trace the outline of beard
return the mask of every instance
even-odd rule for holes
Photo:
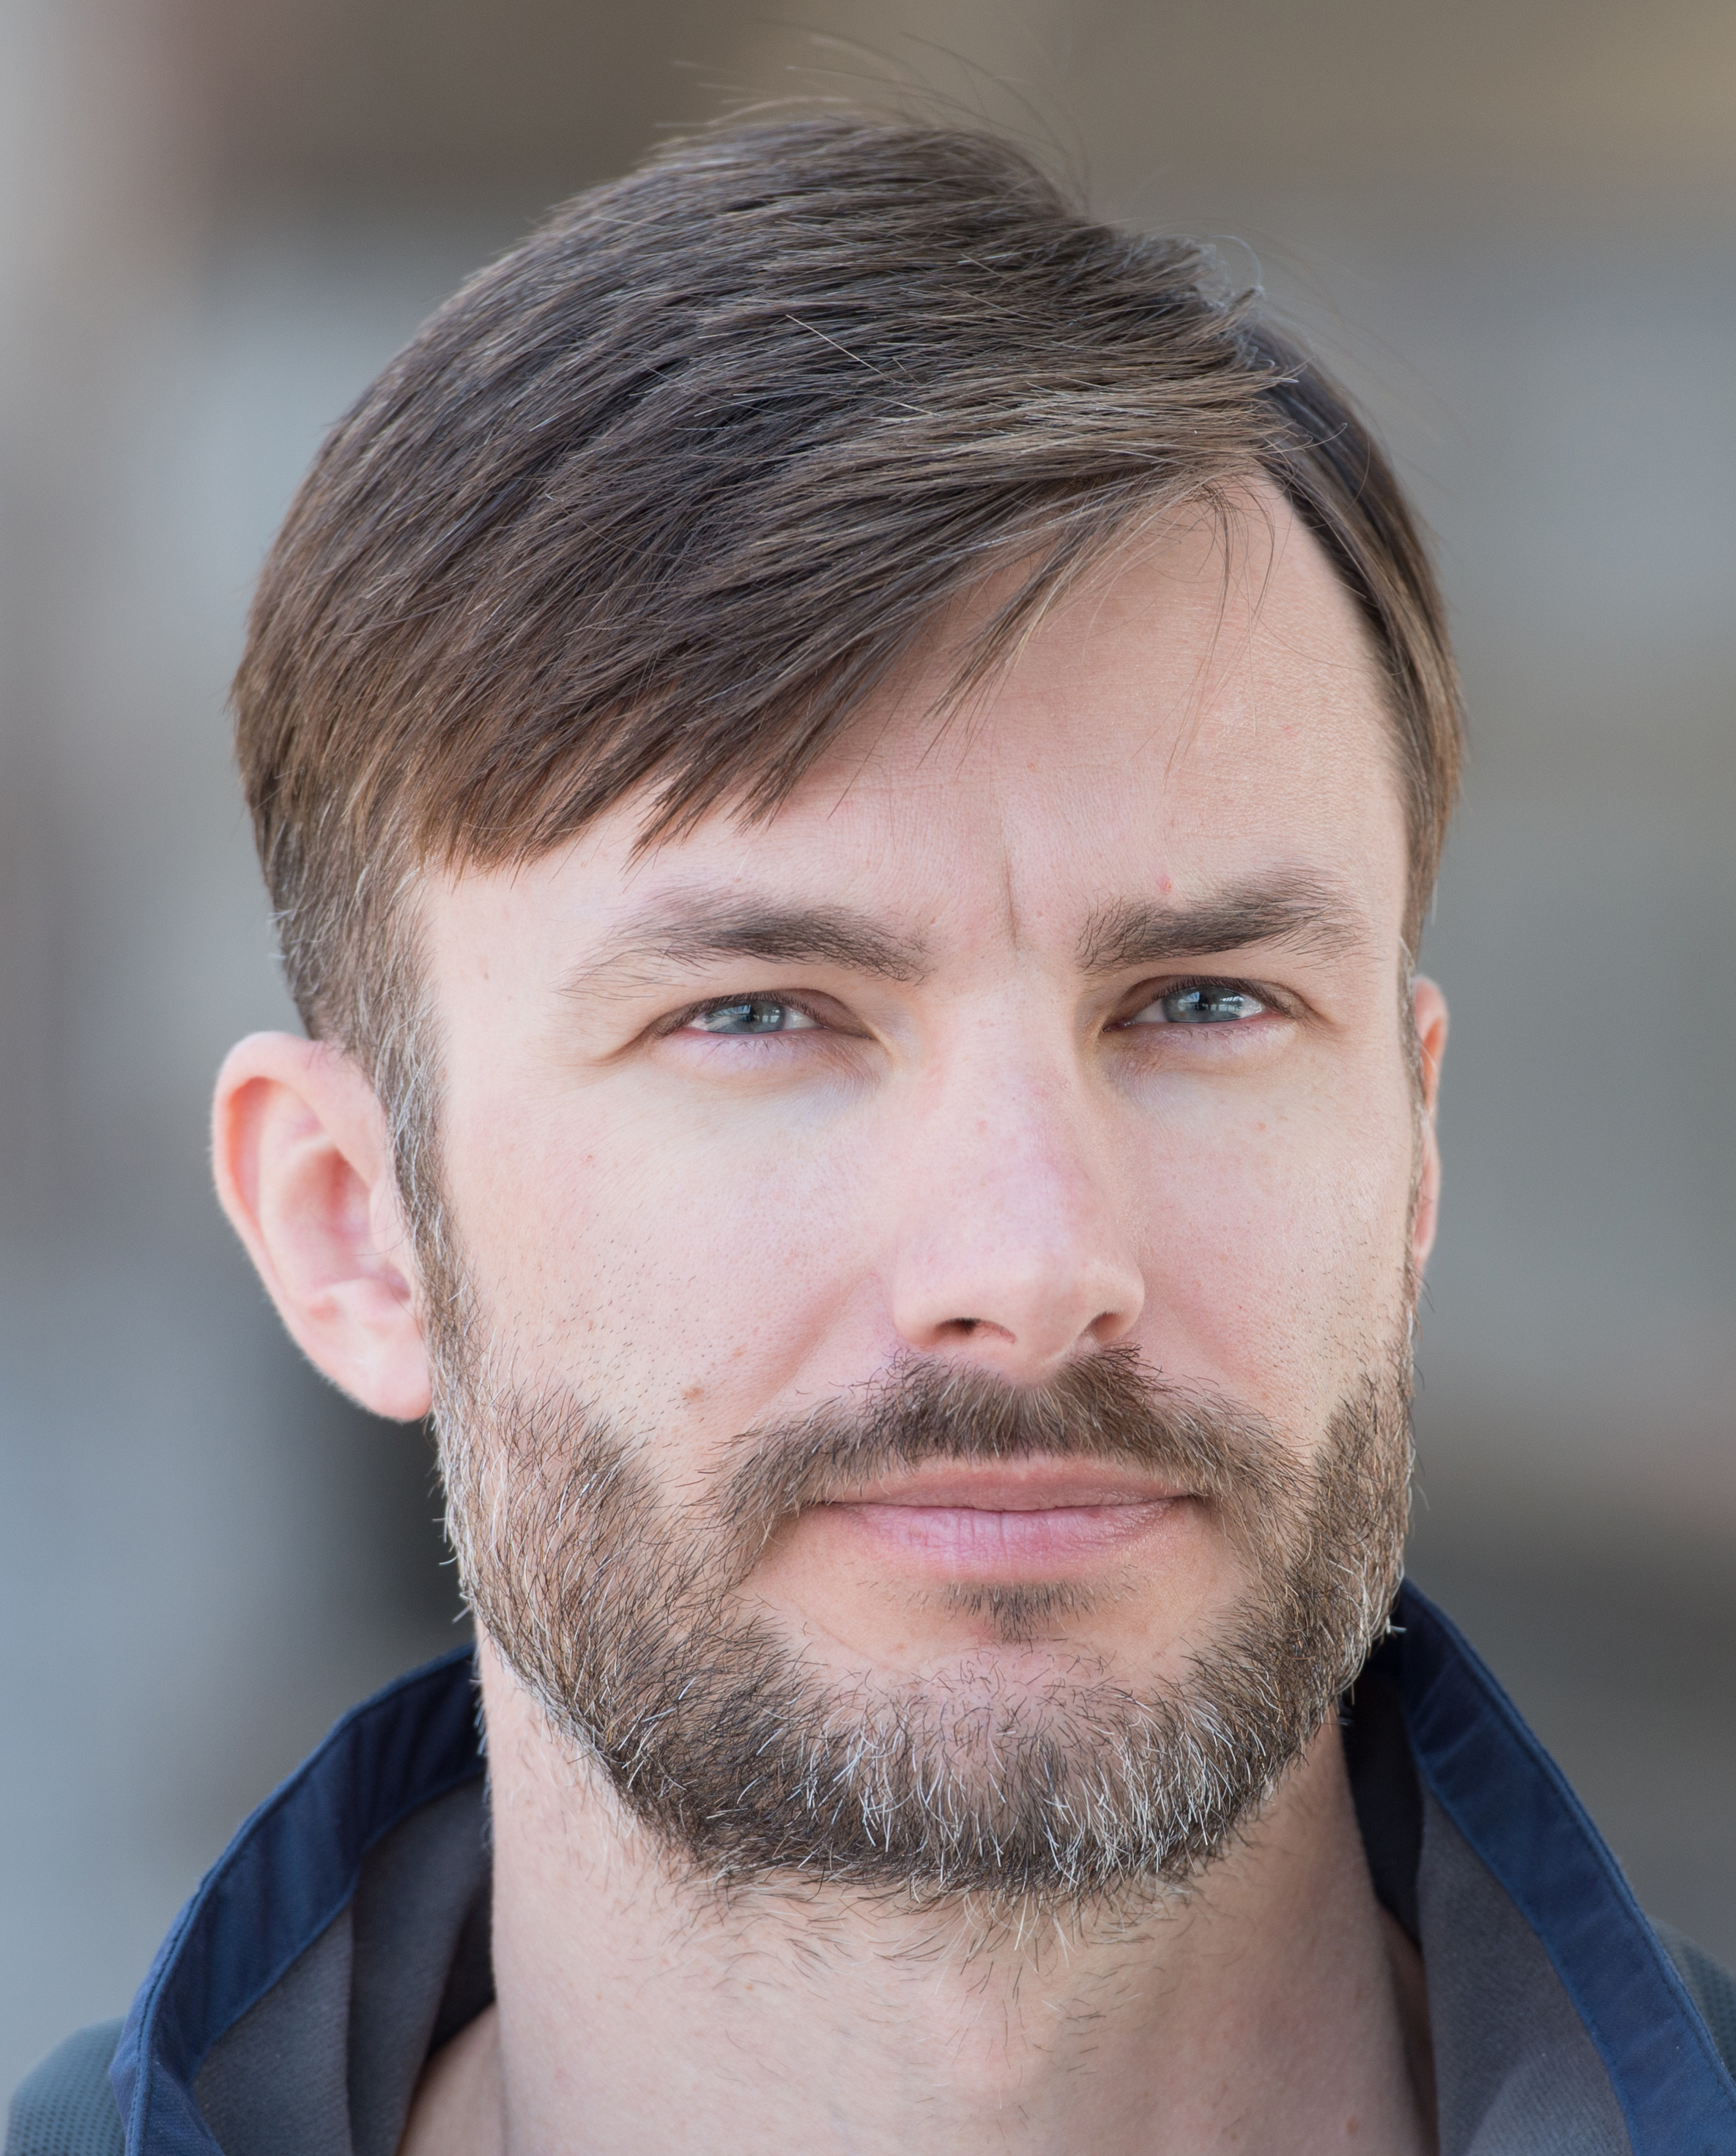
[[[736,1440],[695,1496],[672,1502],[652,1471],[650,1436],[564,1388],[508,1383],[466,1344],[480,1328],[451,1325],[436,1341],[436,1409],[450,1535],[475,1615],[567,1746],[601,1768],[626,1810],[691,1869],[720,1883],[804,1879],[1059,1908],[1185,1886],[1251,1822],[1331,1715],[1381,1635],[1401,1575],[1410,1474],[1409,1334],[1361,1375],[1303,1465],[1261,1416],[1163,1381],[1122,1347],[1097,1351],[1039,1390],[917,1358],[804,1418],[758,1427]],[[752,1573],[773,1535],[806,1508],[928,1461],[1006,1460],[1038,1455],[1127,1464],[1188,1491],[1215,1521],[1238,1562],[1240,1593],[1182,1644],[1177,1673],[1136,1682],[1068,1633],[1103,1592],[1085,1585],[953,1587],[950,1605],[987,1618],[1003,1642],[1062,1635],[1043,1670],[1011,1678],[992,1648],[958,1656],[944,1675],[899,1679],[822,1671],[752,1595]]]

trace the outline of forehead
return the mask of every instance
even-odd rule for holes
[[[516,870],[465,875],[433,896],[438,919],[544,912],[537,900],[559,893],[558,932],[609,928],[641,906],[686,893],[870,905],[915,934],[975,937],[999,924],[1016,935],[1076,937],[1081,915],[1131,898],[1206,896],[1227,886],[1287,878],[1338,891],[1377,928],[1398,937],[1404,905],[1406,839],[1393,739],[1379,674],[1355,606],[1314,541],[1274,496],[1228,520],[1204,516],[1122,552],[1051,609],[1008,665],[963,706],[945,703],[957,650],[999,593],[989,586],[952,623],[913,673],[874,699],[773,816],[759,821],[719,812],[678,839],[639,849],[646,804],[626,801],[554,855]]]

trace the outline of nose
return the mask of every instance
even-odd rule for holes
[[[891,1322],[907,1348],[974,1363],[1016,1382],[1041,1383],[1079,1353],[1129,1333],[1142,1312],[1145,1289],[1110,1134],[1080,1077],[1069,1070],[1024,1070],[1003,1056],[990,1072],[978,1058],[937,1086],[907,1145],[889,1289]]]

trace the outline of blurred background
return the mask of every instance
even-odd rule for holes
[[[175,1910],[238,1820],[356,1697],[455,1637],[423,1435],[362,1419],[298,1364],[209,1198],[203,1121],[214,1065],[243,1030],[289,1022],[229,754],[223,702],[256,565],[322,432],[452,284],[564,193],[619,171],[669,129],[770,97],[900,98],[1014,130],[1081,179],[1108,214],[1216,236],[1370,404],[1437,535],[1469,684],[1474,761],[1424,959],[1454,1001],[1443,1112],[1448,1195],[1424,1332],[1418,1578],[1446,1600],[1567,1768],[1649,1906],[1736,1962],[1736,18],[1725,0],[0,0],[0,2092],[72,2025],[122,2010]]]

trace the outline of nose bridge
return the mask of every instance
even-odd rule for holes
[[[1035,1044],[1014,1026],[987,1026],[956,1041],[927,1075],[898,1185],[900,1199],[890,1284],[892,1321],[910,1347],[979,1358],[1017,1378],[1040,1379],[1086,1344],[1106,1344],[1133,1327],[1143,1303],[1143,1282],[1107,1130],[1076,1057],[1062,1043]]]

